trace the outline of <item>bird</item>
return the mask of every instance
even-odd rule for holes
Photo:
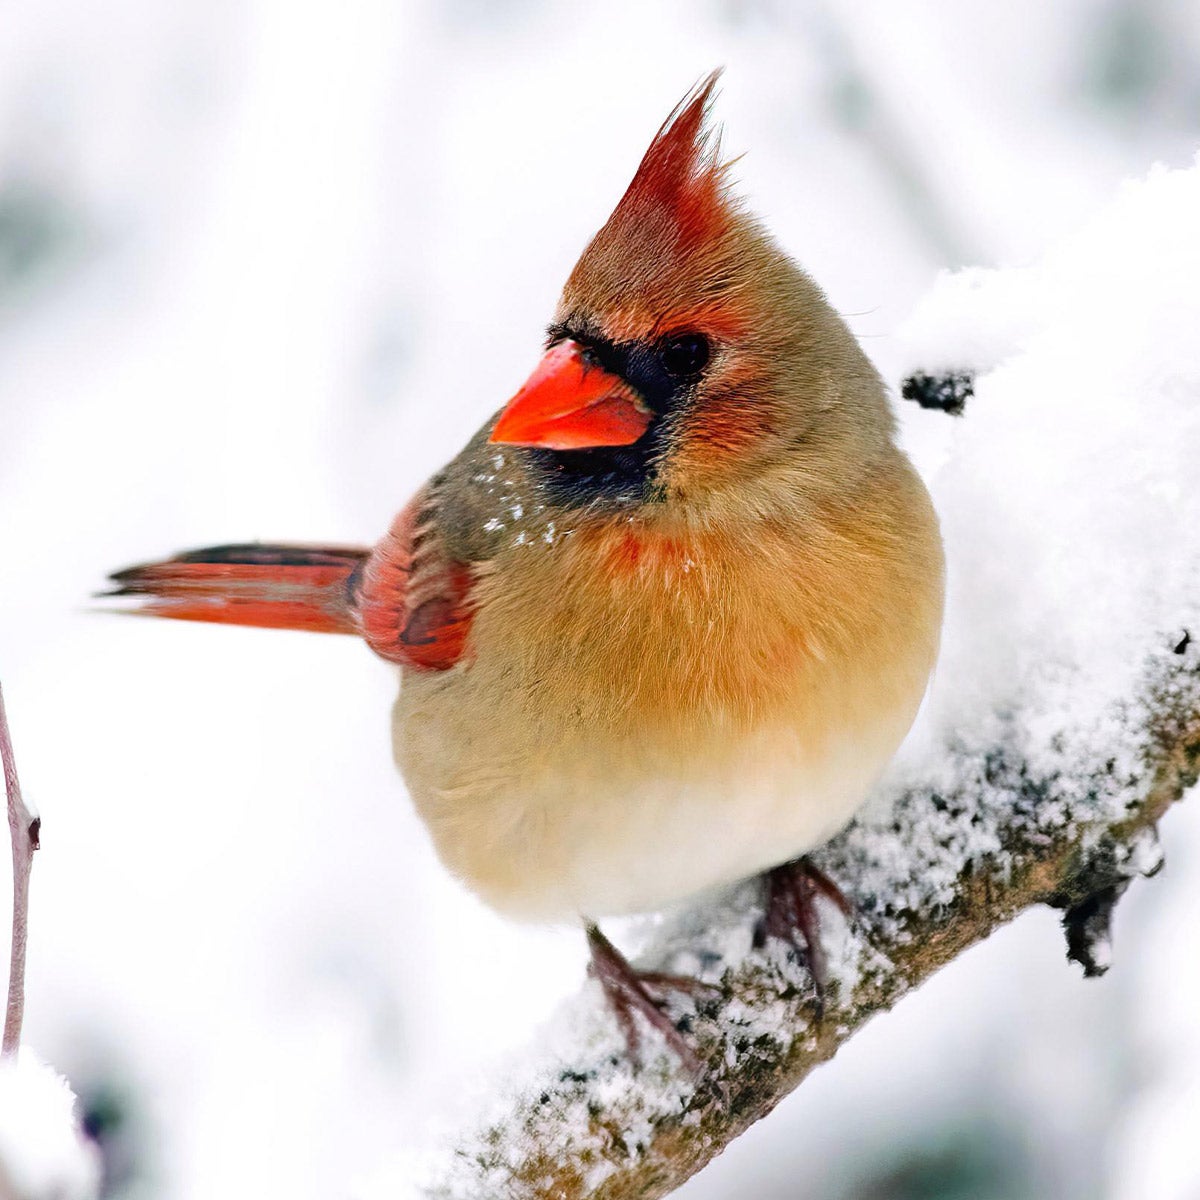
[[[656,133],[621,199],[570,271],[535,370],[504,406],[413,496],[375,547],[247,543],[207,547],[113,573],[109,595],[131,598],[144,615],[355,635],[402,676],[392,715],[393,757],[443,864],[501,914],[536,922],[583,921],[596,975],[634,1051],[639,1012],[690,1068],[700,1064],[692,1045],[662,1013],[663,991],[689,982],[639,973],[597,927],[598,918],[655,910],[761,873],[766,891],[758,938],[782,937],[804,955],[820,988],[824,968],[815,898],[848,902],[806,856],[849,823],[911,727],[936,661],[942,620],[944,564],[937,517],[923,482],[900,447],[886,386],[838,312],[737,196],[710,117],[719,71],[690,89]]]

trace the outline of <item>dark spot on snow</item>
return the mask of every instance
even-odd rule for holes
[[[1187,651],[1192,639],[1188,630],[1184,629],[1182,638],[1173,647],[1174,653],[1181,655]]]
[[[962,415],[967,400],[973,396],[974,375],[965,371],[955,371],[933,376],[923,372],[915,372],[904,380],[901,387],[901,395],[905,399],[914,401],[923,408],[938,410],[957,416]]]

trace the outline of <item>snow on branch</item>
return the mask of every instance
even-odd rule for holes
[[[1129,879],[1158,868],[1156,821],[1196,779],[1200,760],[1200,465],[1200,237],[1199,168],[1153,174],[1123,189],[1109,209],[1033,269],[966,272],[942,279],[907,328],[913,399],[940,395],[936,380],[953,379],[954,416],[915,414],[952,434],[932,486],[948,548],[949,600],[942,658],[919,729],[856,822],[815,857],[858,907],[848,926],[829,908],[824,933],[834,979],[821,1017],[803,964],[777,946],[752,946],[761,901],[755,884],[660,919],[637,961],[642,966],[695,975],[715,985],[714,994],[671,998],[669,1012],[694,1041],[707,1073],[697,1086],[663,1050],[633,1065],[595,984],[587,983],[493,1095],[477,1126],[435,1157],[417,1194],[439,1200],[645,1200],[667,1195],[794,1088],[869,1019],[1026,907],[1047,903],[1063,910],[1069,955],[1095,974],[1108,965],[1108,917]]]
[[[1065,774],[1030,769],[1011,740],[956,759],[956,780],[905,789],[887,815],[857,825],[818,856],[820,865],[838,879],[857,882],[858,927],[841,931],[841,962],[821,1019],[806,971],[791,955],[750,949],[759,898],[751,886],[719,905],[693,909],[662,924],[639,964],[700,973],[720,989],[711,999],[676,1000],[671,1012],[690,1029],[713,1086],[693,1086],[664,1055],[639,1070],[628,1062],[595,989],[590,986],[561,1019],[574,1030],[577,1045],[546,1054],[498,1104],[506,1109],[457,1146],[452,1164],[424,1194],[449,1200],[503,1196],[517,1200],[651,1198],[667,1195],[782,1099],[875,1013],[886,1009],[959,953],[1029,906],[1043,902],[1064,909],[1064,922],[1082,938],[1080,956],[1099,965],[1108,925],[1087,923],[1133,877],[1159,865],[1153,823],[1195,778],[1200,755],[1200,653],[1148,647],[1143,695],[1119,708],[1125,736],[1116,757],[1064,740],[1060,753],[1074,765]]]

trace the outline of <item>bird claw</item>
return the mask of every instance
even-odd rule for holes
[[[587,923],[586,933],[591,959],[588,973],[598,980],[621,1028],[630,1056],[637,1060],[642,1038],[634,1014],[640,1014],[645,1021],[659,1033],[687,1070],[698,1079],[704,1075],[704,1064],[692,1045],[660,1008],[668,991],[675,991],[693,995],[719,992],[715,986],[693,978],[655,972],[638,972],[594,923]]]
[[[715,997],[720,995],[721,989],[718,985],[706,982],[693,977],[659,972],[635,972],[645,989],[659,993],[655,1003],[662,1003],[667,992],[682,993],[694,998],[707,996]]]
[[[754,941],[755,947],[762,947],[769,938],[776,938],[802,951],[815,989],[818,1021],[823,1015],[829,975],[827,960],[820,938],[820,921],[816,901],[817,894],[825,897],[849,920],[854,914],[853,906],[835,882],[805,856],[776,867],[764,874],[766,900],[763,915],[756,927]]]

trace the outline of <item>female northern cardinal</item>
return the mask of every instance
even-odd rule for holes
[[[705,120],[716,75],[685,97],[655,137],[627,191],[568,278],[541,362],[514,398],[413,498],[375,549],[247,544],[200,550],[114,574],[115,594],[149,597],[145,611],[164,617],[357,634],[403,670],[392,722],[396,760],[444,863],[496,909],[535,920],[646,910],[772,867],[765,932],[803,939],[820,982],[812,894],[837,890],[797,858],[845,825],[911,725],[935,658],[942,610],[942,554],[935,516],[923,484],[894,442],[894,423],[880,378],[820,291],[732,197]],[[687,1063],[696,1057],[652,1001],[644,981],[590,923],[594,967],[632,1040],[631,1006],[660,1028]]]

